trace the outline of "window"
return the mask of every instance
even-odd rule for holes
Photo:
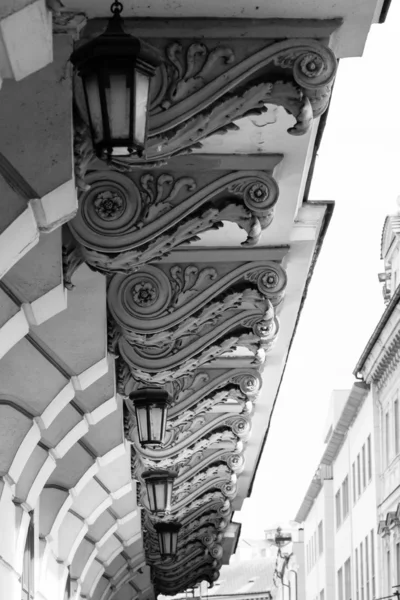
[[[66,582],[66,586],[64,594],[64,600],[70,600],[72,591],[71,588],[71,579],[70,572],[68,572],[67,580]]]
[[[367,465],[368,477],[368,481],[371,481],[372,477],[372,460],[371,441],[371,435],[369,435],[367,441]]]
[[[360,548],[359,556],[360,562],[360,592],[361,590],[360,596],[360,600],[364,600],[364,562],[363,564],[364,557],[363,548],[363,544],[361,541]]]
[[[399,413],[398,400],[397,398],[394,402],[394,441],[395,451],[396,457],[399,453]]]
[[[23,562],[22,585],[22,600],[34,600],[34,533],[33,512],[31,516],[28,529],[24,552]]]
[[[311,568],[313,568],[314,564],[314,536],[312,536],[311,539]]]
[[[371,560],[371,571],[372,593],[372,598],[376,597],[375,573],[375,557],[374,536],[374,530],[372,529],[370,533],[370,538]]]
[[[336,527],[339,528],[341,524],[341,506],[340,489],[339,489],[335,496],[336,514]]]
[[[366,536],[365,541],[365,569],[366,589],[366,600],[370,600],[370,591],[369,570],[369,551],[368,536]]]
[[[390,445],[390,436],[389,417],[389,413],[388,411],[385,415],[385,455],[386,465],[387,467],[389,463]]]
[[[317,557],[317,531],[315,531],[314,534],[314,564],[316,563]]]
[[[359,591],[360,593],[359,586],[359,573],[358,554],[358,549],[355,549],[355,574],[356,594],[356,600],[359,600]]]
[[[311,569],[314,565],[314,538],[312,535],[311,542]]]
[[[353,497],[353,504],[355,504],[357,499],[356,480],[356,466],[355,462],[353,462],[352,467],[352,477]]]
[[[346,518],[349,512],[349,492],[348,477],[347,475],[343,482],[342,487],[342,516],[343,520]]]
[[[345,581],[345,600],[351,600],[351,566],[350,557],[345,563],[344,567]]]
[[[399,541],[396,545],[396,579],[398,585],[400,581],[400,543]]]
[[[392,595],[392,591],[391,572],[391,555],[390,550],[387,550],[386,559],[387,582],[387,593],[388,595]]]
[[[357,459],[357,497],[359,497],[361,493],[361,473],[360,458],[360,454],[358,454]]]
[[[366,487],[366,460],[365,443],[362,448],[362,481],[363,491]]]
[[[324,547],[323,540],[323,525],[322,521],[321,521],[318,526],[318,538],[319,554],[320,556],[323,552]]]
[[[343,591],[343,572],[341,567],[338,572],[338,600],[344,600]]]

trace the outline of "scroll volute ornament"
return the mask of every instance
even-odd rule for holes
[[[72,234],[81,246],[82,260],[103,273],[128,272],[168,255],[174,248],[198,239],[199,234],[222,227],[223,222],[234,222],[247,233],[247,237],[241,244],[245,246],[253,246],[257,244],[263,231],[272,221],[279,194],[277,182],[269,173],[257,170],[239,170],[226,173],[211,172],[200,181],[182,171],[178,173],[159,172],[155,174],[145,173],[137,177],[130,177],[114,171],[93,172],[84,179],[90,188],[81,193],[78,214],[69,224]]]
[[[228,44],[218,45],[214,41],[198,43],[174,42],[165,44],[165,65],[158,69],[158,83],[154,86],[145,159],[135,155],[128,157],[112,157],[111,164],[121,171],[148,164],[159,165],[173,155],[190,152],[193,147],[199,148],[205,138],[216,132],[237,128],[235,121],[252,113],[257,114],[265,109],[266,103],[281,106],[295,118],[297,122],[288,130],[291,135],[301,135],[307,132],[314,118],[321,115],[328,106],[332,83],[336,74],[337,62],[333,52],[319,41],[312,39],[291,39],[276,42],[240,59],[235,58],[235,39]],[[90,184],[83,180],[90,154],[86,148],[79,149],[79,143],[75,149],[77,170],[81,189]],[[86,118],[83,97],[77,89],[75,96],[81,120]],[[84,168],[79,166],[80,156],[85,164]]]
[[[174,41],[166,46],[166,68],[160,72],[157,92],[153,101],[146,160],[150,162],[164,160],[175,154],[201,145],[202,140],[254,111],[264,110],[265,104],[273,104],[283,107],[296,118],[296,124],[288,130],[290,134],[301,135],[309,129],[312,119],[322,114],[328,105],[331,85],[336,73],[337,63],[333,51],[314,39],[290,39],[273,43],[241,59],[235,59],[235,39],[230,44],[218,45],[214,41],[188,44]],[[141,162],[139,157],[132,156],[126,160],[118,158],[112,161],[115,166],[125,168]]]

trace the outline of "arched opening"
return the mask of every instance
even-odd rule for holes
[[[70,600],[71,596],[71,577],[69,569],[67,577],[65,590],[64,595],[64,600]]]
[[[23,562],[22,583],[22,600],[34,600],[35,593],[34,592],[34,557],[34,525],[33,512],[30,515],[30,520],[25,545]]]

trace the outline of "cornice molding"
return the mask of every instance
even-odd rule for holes
[[[235,39],[240,38],[247,41],[254,39],[273,40],[280,38],[311,38],[328,40],[331,35],[342,25],[343,20],[339,18],[333,19],[302,19],[278,18],[268,19],[228,18],[224,19],[184,18],[165,19],[161,18],[144,18],[136,17],[132,19],[128,18],[124,19],[125,32],[150,40],[169,37],[171,39],[223,39]],[[90,19],[81,36],[81,40],[87,40],[101,34],[107,26],[107,20],[100,18]]]
[[[400,342],[400,333],[399,324],[400,306],[396,306],[390,317],[386,322],[384,327],[375,341],[371,350],[363,365],[362,371],[366,380],[374,383],[381,392],[390,381],[400,362],[400,352],[399,348]]]

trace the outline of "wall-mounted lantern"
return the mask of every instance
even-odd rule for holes
[[[94,148],[100,159],[111,155],[120,156],[129,156],[135,152],[141,156],[146,144],[151,79],[161,61],[161,57],[156,49],[144,44],[138,39],[124,32],[122,27],[123,21],[120,15],[123,7],[122,2],[114,1],[110,8],[113,14],[104,33],[76,49],[70,57],[82,80]]]
[[[156,514],[163,514],[170,510],[173,486],[174,481],[178,474],[174,471],[160,470],[149,471],[142,472],[142,476],[145,482],[149,501],[149,506],[151,511]]]
[[[167,413],[170,400],[169,394],[164,390],[156,388],[145,388],[133,392],[129,394],[130,401],[133,401],[137,423],[139,440],[142,446],[153,445],[161,445],[164,441],[166,429]]]
[[[163,558],[172,557],[176,555],[177,551],[178,534],[182,524],[175,522],[158,522],[154,526],[158,535],[160,553]]]

